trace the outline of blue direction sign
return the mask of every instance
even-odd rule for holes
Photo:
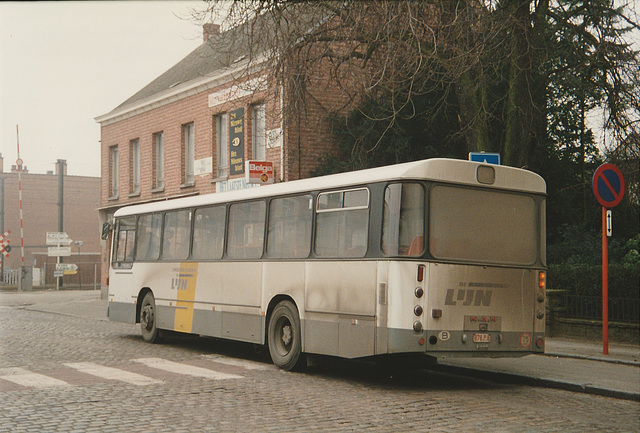
[[[625,185],[621,171],[614,164],[605,163],[598,167],[593,176],[592,183],[594,193],[597,200],[604,208],[611,208],[617,206],[623,198]]]
[[[500,165],[500,153],[472,152],[469,152],[469,160],[473,162],[487,163],[490,164]]]

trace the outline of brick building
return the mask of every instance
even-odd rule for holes
[[[221,34],[217,25],[207,23],[203,28],[203,44],[174,66],[113,110],[95,119],[101,125],[102,199],[100,222],[109,221],[114,212],[123,205],[239,189],[248,187],[245,166],[248,161],[266,161],[273,164],[273,179],[278,182],[308,177],[323,157],[333,146],[327,114],[341,112],[348,104],[348,95],[332,85],[328,70],[315,70],[311,77],[307,71],[303,81],[299,73],[274,77],[266,63],[261,63],[259,54],[249,54],[240,34],[228,34],[243,31],[237,27]],[[103,243],[103,285],[106,281],[108,265],[108,242]],[[301,90],[306,95],[304,108],[298,105]]]
[[[100,242],[100,234],[97,210],[100,206],[100,177],[70,176],[66,174],[66,162],[62,160],[62,164],[56,164],[56,172],[52,171],[45,174],[29,173],[27,166],[22,165],[21,179],[24,241],[24,264],[42,270],[40,281],[34,283],[55,284],[53,273],[56,257],[47,257],[46,232],[58,232],[59,200],[59,184],[58,167],[64,167],[62,179],[63,193],[63,229],[73,241],[82,241],[82,246],[71,245],[71,256],[62,260],[79,265],[80,273],[63,277],[63,284],[67,283],[75,285],[80,283],[93,284],[93,273],[99,272]],[[3,232],[10,231],[9,237],[11,249],[8,257],[3,257],[2,268],[8,271],[17,269],[22,263],[21,249],[18,174],[17,166],[11,166],[9,170],[4,170],[3,158],[0,154],[0,210],[0,228]]]

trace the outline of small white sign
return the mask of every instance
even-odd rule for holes
[[[54,270],[53,275],[55,278],[63,277],[64,273],[64,271],[55,271]]]
[[[212,169],[213,159],[211,156],[206,158],[198,159],[194,161],[194,174],[197,175],[212,174]]]
[[[77,271],[78,267],[76,264],[64,263],[57,263],[56,266],[56,271]]]
[[[606,235],[607,237],[611,237],[612,235],[612,212],[611,210],[607,210],[606,213]]]
[[[63,257],[70,256],[71,254],[71,248],[69,247],[49,247],[48,250],[48,256],[53,257],[59,257],[57,256]]]
[[[46,232],[46,245],[55,245],[59,244],[64,245],[70,245],[73,241],[69,237],[66,232]]]

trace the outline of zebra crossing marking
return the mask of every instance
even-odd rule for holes
[[[107,380],[113,380],[135,385],[143,386],[166,383],[162,380],[113,367],[105,366],[91,362],[73,362],[71,363],[63,363],[64,366],[85,374]],[[232,379],[239,379],[245,377],[237,374],[226,373],[211,369],[158,358],[140,358],[131,360],[150,368],[176,374],[215,380]],[[75,386],[71,383],[44,374],[32,372],[20,367],[6,367],[0,369],[0,380],[8,381],[23,387],[40,389],[56,387],[64,387]],[[202,358],[213,362],[242,368],[246,370],[265,370],[270,367],[256,362],[230,358],[219,355],[202,355]]]
[[[135,385],[141,385],[141,386],[164,383],[160,380],[159,380],[135,373],[130,372],[116,368],[104,366],[89,362],[82,362],[78,363],[65,363],[64,365],[90,375],[99,377],[104,379],[120,381]]]
[[[219,355],[202,355],[203,358],[214,362],[243,368],[249,370],[266,370],[270,369],[270,366],[263,364],[257,362],[239,359],[231,358]]]
[[[0,379],[6,380],[25,387],[38,388],[45,388],[56,387],[71,386],[70,384],[62,380],[50,377],[45,375],[34,373],[19,367],[10,367],[8,368],[0,368]]]
[[[231,379],[242,378],[243,376],[232,374],[219,372],[214,370],[193,366],[186,364],[170,361],[159,358],[141,358],[132,360],[135,362],[141,363],[149,367],[169,372],[174,373],[215,380],[226,379]]]

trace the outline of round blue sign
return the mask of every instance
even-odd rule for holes
[[[619,204],[623,197],[624,193],[624,180],[621,171],[614,164],[605,163],[598,167],[593,176],[592,183],[594,193],[597,200],[604,208],[612,208]]]

